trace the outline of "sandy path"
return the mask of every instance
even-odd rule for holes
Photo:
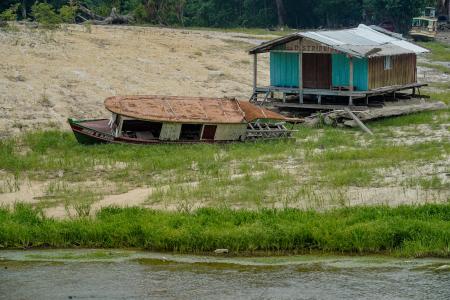
[[[39,202],[39,198],[45,195],[44,191],[46,183],[44,182],[31,182],[25,181],[20,184],[18,191],[11,192],[5,193],[0,193],[0,206],[10,206],[16,203],[27,203],[34,204]]]
[[[411,188],[393,186],[391,187],[350,187],[347,189],[319,189],[321,190],[312,189],[309,195],[300,197],[294,201],[287,203],[280,202],[267,204],[268,207],[284,208],[287,204],[288,207],[304,209],[329,209],[335,207],[365,205],[384,205],[393,206],[417,204],[430,203],[445,203],[450,196],[450,191],[443,191],[425,190],[419,187]],[[94,203],[91,208],[91,215],[93,215],[101,209],[105,207],[144,207],[158,210],[175,211],[181,208],[180,203],[178,199],[167,199],[163,202],[151,203],[145,203],[149,198],[157,189],[152,187],[134,189],[122,194],[105,196],[102,200]],[[60,219],[68,216],[68,213],[64,205],[48,208],[44,211],[47,216]],[[189,200],[189,208],[192,209],[213,205],[200,199],[198,200]],[[234,203],[228,206],[234,209],[244,208],[251,209],[255,203]],[[179,184],[180,187],[185,186],[195,187],[199,182]],[[70,215],[77,216],[75,211],[72,207],[69,211]],[[168,189],[170,186],[164,186],[159,189]]]
[[[140,206],[148,197],[154,190],[154,188],[137,188],[139,189],[134,189],[126,193],[115,195],[110,195],[106,196],[101,200],[94,203],[91,208],[91,212],[94,213],[100,210],[101,208],[110,206],[121,207],[127,207]],[[45,213],[48,217],[59,218],[63,218],[67,216],[67,211],[65,205],[61,205],[45,209]],[[69,209],[71,215],[77,215],[73,209]]]

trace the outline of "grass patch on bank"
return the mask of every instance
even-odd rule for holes
[[[430,111],[410,114],[408,115],[400,116],[393,118],[388,118],[380,119],[372,122],[368,125],[373,129],[382,129],[388,127],[396,127],[413,125],[426,124],[432,124],[436,122],[436,121],[440,123],[445,121],[449,119],[450,110],[446,110],[434,111]]]
[[[440,64],[434,63],[429,63],[419,62],[418,65],[422,67],[433,69],[434,69],[442,73],[449,74],[450,74],[450,68]]]
[[[292,142],[283,140],[270,142],[240,143],[225,145],[207,145],[203,144],[191,145],[158,145],[147,147],[128,145],[105,145],[87,146],[78,144],[74,138],[72,132],[52,131],[40,131],[26,134],[18,139],[9,139],[0,141],[0,169],[12,172],[27,172],[42,179],[46,178],[67,177],[73,180],[83,180],[87,178],[97,178],[99,173],[103,173],[109,180],[122,180],[126,177],[130,180],[136,180],[153,179],[154,173],[169,170],[184,171],[196,168],[199,172],[209,175],[220,173],[221,166],[236,159],[244,160],[256,156],[260,157],[268,153],[284,154],[296,150],[289,146]],[[252,153],[247,152],[251,147]],[[138,174],[131,172],[135,170]]]
[[[434,92],[428,93],[428,94],[432,100],[442,101],[448,105],[450,105],[450,91],[448,90],[444,90],[441,92]]]
[[[431,142],[408,145],[390,145],[375,141],[371,147],[365,148],[355,148],[337,152],[330,149],[314,156],[316,165],[322,180],[335,187],[352,186],[370,186],[375,181],[377,176],[376,170],[387,168],[394,166],[400,166],[406,163],[421,162],[431,162],[444,158],[445,154],[450,152],[450,142]]]
[[[143,186],[156,188],[156,192],[149,197],[147,203],[170,203],[190,208],[193,202],[212,204],[228,204],[252,208],[284,202],[301,204],[300,198],[309,208],[311,203],[324,203],[321,193],[312,192],[310,187],[315,186],[314,190],[343,188],[352,186],[365,187],[378,186],[380,168],[399,168],[409,164],[413,168],[441,161],[450,151],[450,142],[446,140],[417,142],[411,145],[397,145],[393,143],[393,132],[399,128],[413,124],[429,124],[436,127],[448,121],[448,110],[436,112],[429,112],[382,120],[369,124],[376,134],[372,137],[364,135],[358,130],[346,130],[328,127],[320,129],[312,129],[299,126],[295,141],[278,140],[220,145],[157,145],[149,146],[127,145],[105,145],[85,146],[77,143],[72,133],[52,130],[27,133],[19,137],[0,140],[0,193],[15,192],[19,190],[24,180],[44,181],[46,185],[40,205],[44,208],[64,204],[75,207],[78,202],[88,205],[105,195],[113,193],[123,193],[130,189]],[[341,204],[340,191],[331,197]],[[95,185],[85,184],[96,181]]]
[[[450,61],[450,45],[444,43],[436,42],[419,42],[418,44],[430,50],[432,52],[426,55],[432,60],[437,61]]]
[[[435,205],[390,207],[355,207],[322,212],[287,209],[280,210],[264,209],[255,211],[205,208],[188,213],[155,211],[139,208],[105,208],[98,213],[95,218],[77,218],[65,220],[46,219],[40,211],[25,205],[17,205],[12,209],[0,209],[0,243],[3,248],[21,248],[44,247],[67,248],[77,247],[94,248],[140,248],[159,251],[170,251],[184,253],[203,253],[225,248],[236,254],[263,252],[277,252],[308,253],[312,252],[358,254],[369,254],[376,253],[418,257],[429,256],[450,257],[450,204]]]

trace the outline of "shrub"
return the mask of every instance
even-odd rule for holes
[[[32,15],[38,23],[39,23],[45,27],[49,28],[53,28],[57,26],[57,25],[61,23],[61,17],[57,14],[53,8],[53,6],[47,3],[35,3],[32,7]]]
[[[20,4],[16,4],[11,6],[7,9],[1,13],[0,14],[0,21],[14,21],[17,19],[17,15],[16,13],[18,9],[19,5]]]
[[[75,21],[75,17],[77,8],[74,6],[65,5],[61,7],[59,11],[59,15],[62,22],[67,23],[74,23]]]
[[[139,4],[134,10],[133,13],[135,20],[136,23],[141,24],[139,23],[144,23],[147,21],[148,17],[148,15],[144,5],[143,4]]]

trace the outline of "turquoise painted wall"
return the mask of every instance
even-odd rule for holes
[[[270,52],[270,81],[272,86],[285,87],[298,87],[299,77],[298,53],[282,52]],[[349,59],[343,54],[332,54],[332,86],[349,86]],[[364,58],[364,59],[353,58],[354,64],[354,85],[357,90],[368,90],[368,59]]]
[[[332,54],[332,86],[349,86],[349,59],[346,55],[342,54]],[[366,58],[361,59],[353,58],[354,66],[353,79],[356,90],[368,90],[368,59]]]
[[[270,78],[271,86],[286,87],[299,87],[299,63],[298,61],[299,57],[299,53],[279,52],[270,52]]]

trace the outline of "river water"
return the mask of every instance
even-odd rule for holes
[[[92,250],[34,250],[32,251],[0,251],[0,299],[147,299],[151,298],[176,299],[432,299],[450,299],[450,260],[434,259],[395,259],[383,257],[343,257],[301,256],[258,258],[239,258],[172,255],[147,252],[111,250],[106,251]]]

